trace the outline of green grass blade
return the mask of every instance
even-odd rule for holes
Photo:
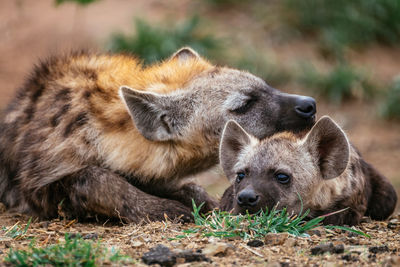
[[[331,229],[329,230],[338,229],[350,232],[352,232],[365,237],[370,238],[371,238],[371,236],[359,230],[353,228],[342,226],[325,226],[326,229]]]

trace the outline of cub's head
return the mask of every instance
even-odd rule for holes
[[[299,131],[310,127],[314,124],[316,109],[316,105],[313,98],[283,93],[271,87],[261,79],[247,72],[225,67],[215,67],[189,48],[183,48],[177,52],[169,59],[163,63],[143,70],[142,88],[130,88],[124,85],[120,89],[120,94],[131,116],[136,127],[145,138],[152,141],[170,141],[211,147],[217,152],[220,136],[225,123],[231,119],[236,120],[247,131],[260,139],[279,131],[288,130]]]
[[[232,194],[225,194],[221,202],[229,209],[233,209],[235,213],[244,213],[247,209],[251,214],[266,208],[270,209],[276,205],[280,208],[287,207],[289,211],[300,212],[301,206],[300,196],[306,209],[312,209],[316,206],[331,203],[335,200],[329,199],[329,194],[323,194],[326,180],[337,178],[344,172],[349,161],[350,146],[346,136],[339,126],[328,117],[324,115],[304,138],[299,138],[289,132],[279,133],[268,138],[260,140],[247,133],[241,126],[234,121],[229,121],[225,127],[220,146],[220,161],[226,176],[233,182]]]

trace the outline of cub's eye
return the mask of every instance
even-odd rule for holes
[[[245,177],[245,173],[241,172],[239,172],[238,174],[237,172],[236,178],[236,182],[239,183],[240,183],[241,180]]]
[[[274,175],[276,176],[275,177],[278,182],[282,184],[286,184],[290,182],[290,176],[283,173],[278,173]]]

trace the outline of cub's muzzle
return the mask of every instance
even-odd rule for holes
[[[239,193],[237,197],[237,202],[240,207],[253,207],[257,205],[259,201],[260,197],[254,192],[254,190],[246,188]]]

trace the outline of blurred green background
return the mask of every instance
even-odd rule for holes
[[[42,0],[33,2],[26,0],[0,1],[0,54],[1,108],[8,101],[38,58],[54,52],[84,47],[107,51],[132,53],[140,57],[146,65],[166,58],[182,46],[190,46],[216,64],[247,70],[265,79],[269,84],[286,92],[310,95],[318,100],[318,116],[329,114],[343,126],[352,141],[361,151],[366,159],[380,170],[400,189],[400,44],[400,0],[336,0],[274,0],[265,1],[213,0],[174,0],[170,1],[152,0]],[[228,184],[217,169],[196,178],[214,194],[220,194]]]

